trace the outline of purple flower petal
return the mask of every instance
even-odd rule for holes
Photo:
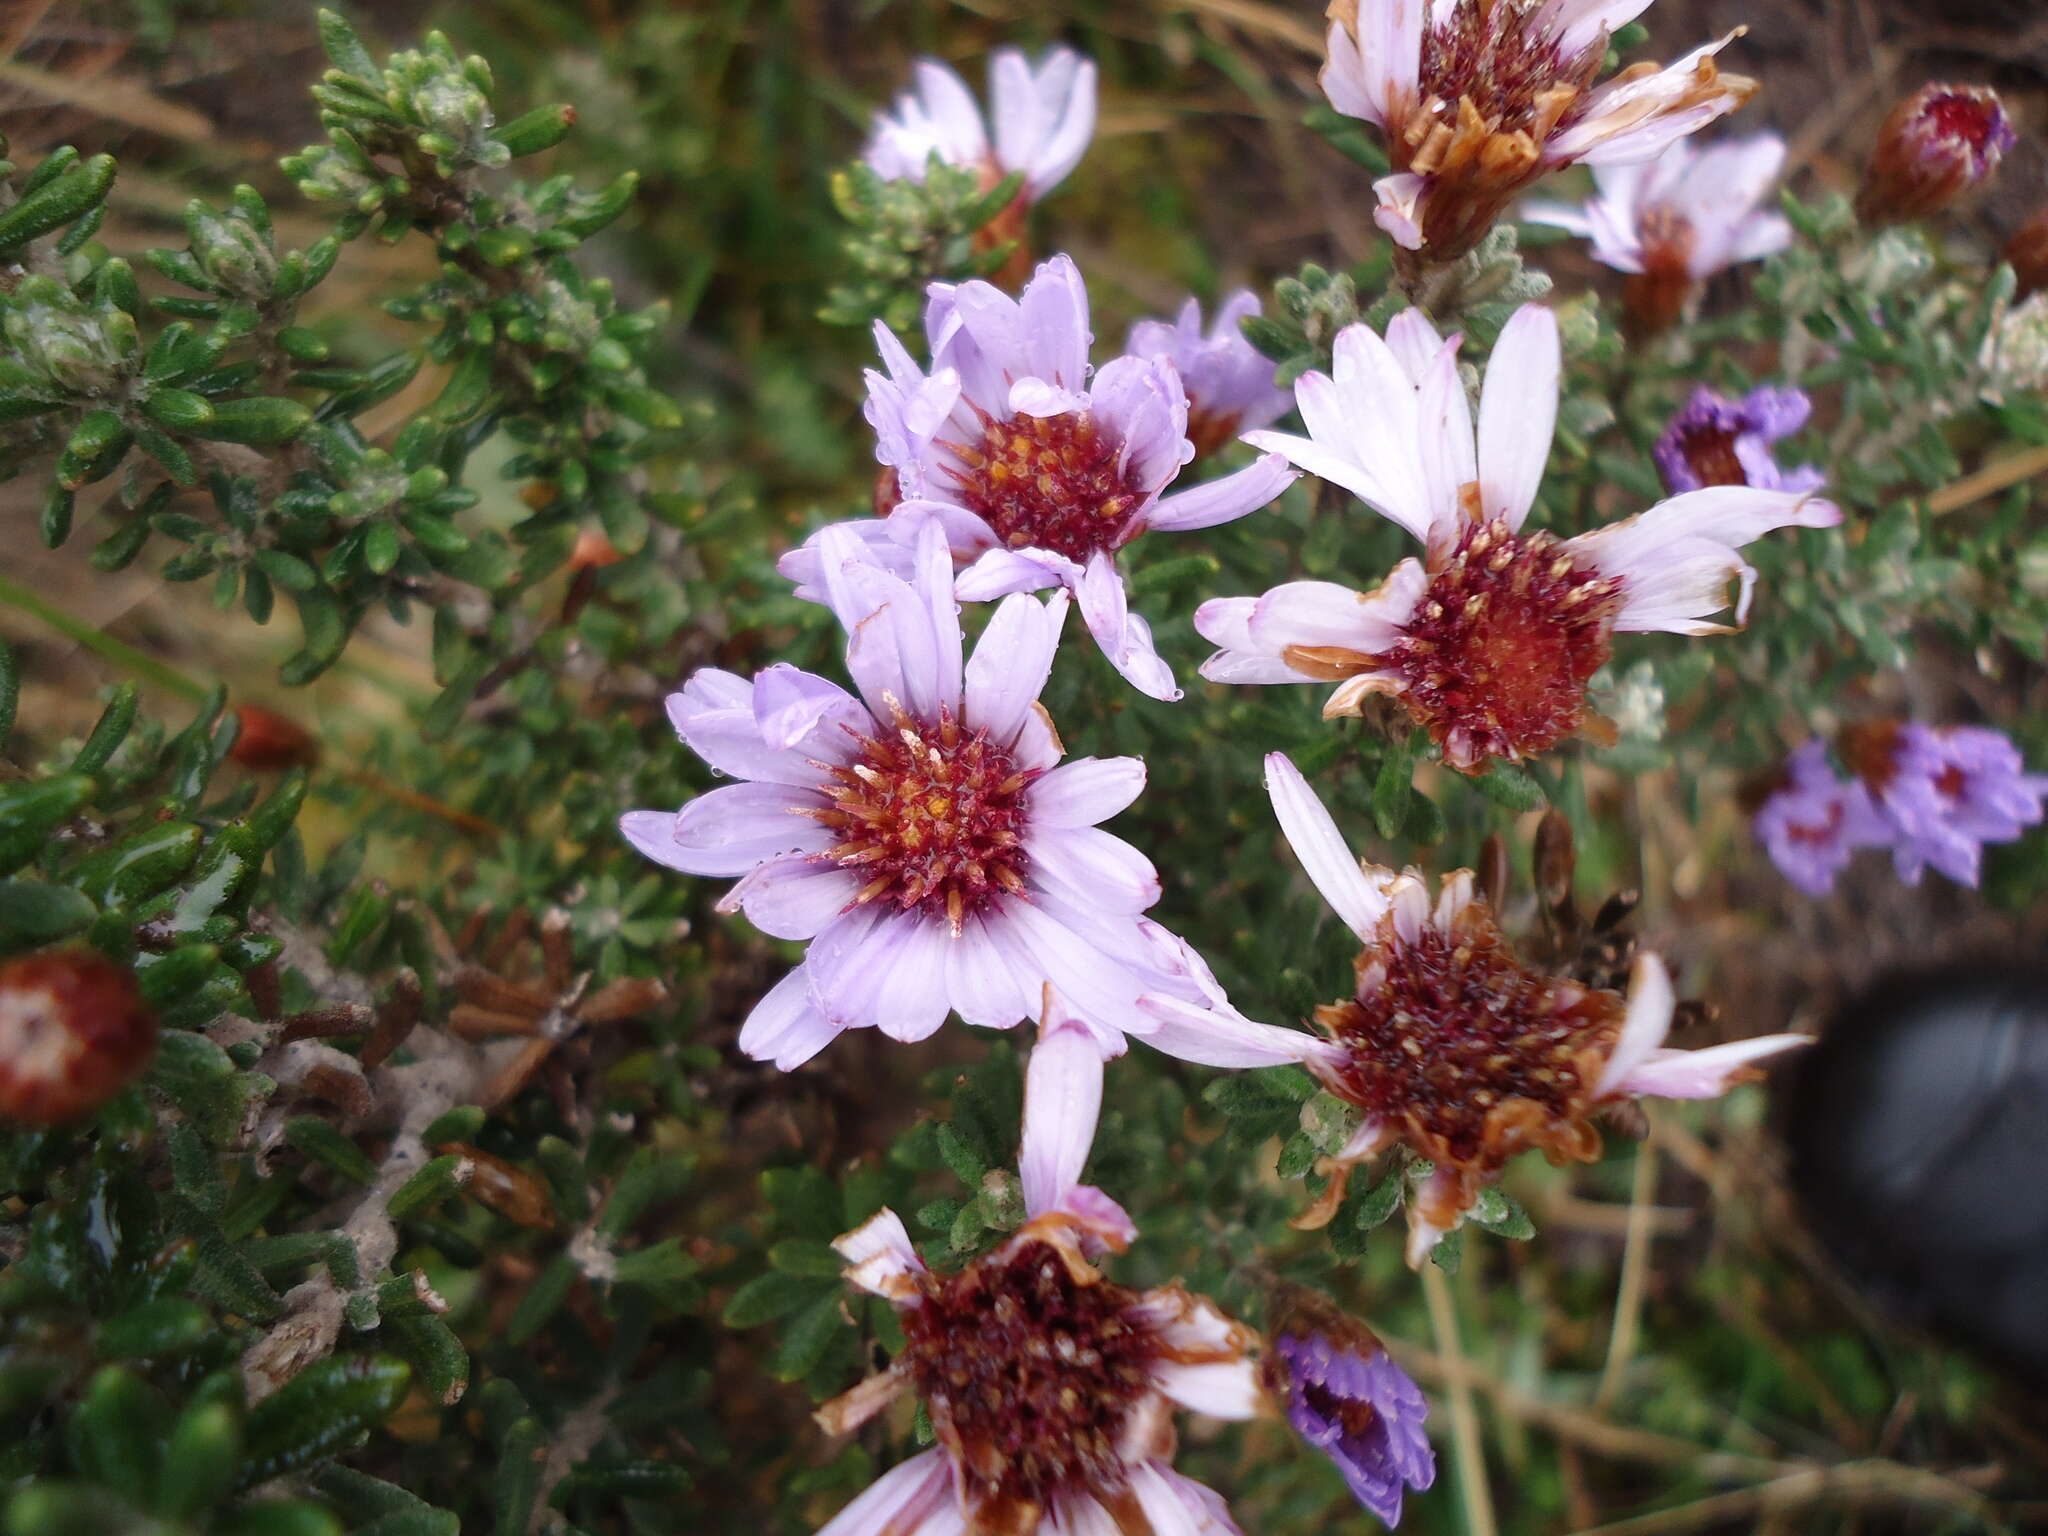
[[[1004,598],[981,637],[965,670],[962,717],[969,729],[986,731],[991,741],[1006,747],[1013,743],[1049,677],[1067,607],[1066,595],[1060,592],[1045,604],[1023,593]]]
[[[793,1070],[828,1045],[840,1032],[840,1026],[829,1022],[811,1000],[807,968],[800,964],[759,1000],[742,1026],[738,1041],[740,1050],[752,1059],[772,1062],[780,1070]]]
[[[1079,1179],[1092,1145],[1102,1096],[1103,1060],[1096,1038],[1086,1026],[1060,1008],[1055,1000],[1045,1019],[1027,1065],[1019,1170],[1028,1214],[1035,1217],[1059,1208]]]
[[[1183,532],[1215,526],[1239,519],[1268,505],[1299,476],[1279,453],[1268,453],[1244,469],[1162,497],[1146,514],[1146,526],[1153,531]]]
[[[1169,702],[1182,696],[1166,663],[1157,655],[1148,622],[1128,610],[1126,592],[1112,556],[1105,552],[1097,552],[1082,575],[1077,592],[1084,620],[1111,665],[1132,684],[1151,697]]]
[[[1049,828],[1093,826],[1118,814],[1136,800],[1147,780],[1144,760],[1134,757],[1074,759],[1043,775],[1025,791],[1035,825]]]
[[[863,883],[859,875],[822,858],[795,855],[766,861],[741,880],[719,903],[719,911],[744,910],[749,920],[765,934],[791,940],[809,940],[853,903]]]

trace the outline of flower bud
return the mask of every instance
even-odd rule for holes
[[[272,241],[245,217],[223,217],[197,198],[187,207],[186,224],[192,256],[220,292],[259,302],[270,298],[278,269],[278,260]]]
[[[2017,231],[2005,247],[2003,254],[2005,260],[2013,267],[2017,279],[2016,300],[2023,300],[2048,288],[2048,209],[2043,209]]]
[[[1299,1436],[1337,1465],[1353,1495],[1391,1529],[1399,1523],[1405,1491],[1429,1489],[1436,1475],[1435,1457],[1423,1426],[1429,1410],[1419,1388],[1392,1360],[1374,1332],[1319,1295],[1297,1286],[1282,1286],[1268,1302],[1273,1320],[1269,1346],[1261,1365],[1263,1383]]]
[[[1987,87],[1929,84],[1896,106],[1881,128],[1856,201],[1857,215],[1867,224],[1902,222],[1939,212],[1988,179],[2017,137],[1996,94]]]
[[[574,571],[604,568],[618,563],[625,558],[604,533],[594,528],[586,528],[580,531],[570,557],[569,566]]]
[[[241,705],[236,708],[239,732],[228,756],[234,762],[253,769],[272,770],[312,765],[319,757],[319,743],[310,733],[289,718],[261,706]]]
[[[53,1125],[96,1109],[141,1072],[153,1049],[158,1028],[131,972],[87,948],[37,952],[0,963],[0,1117],[35,1125]]]

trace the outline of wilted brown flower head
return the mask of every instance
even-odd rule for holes
[[[1640,63],[1595,86],[1613,28],[1645,8],[1634,0],[1333,0],[1322,86],[1336,110],[1376,124],[1384,133],[1394,173],[1377,182],[1377,221],[1415,261],[1450,262],[1474,248],[1512,200],[1543,174],[1576,163],[1620,163],[1651,159],[1668,144],[1742,105],[1757,88],[1751,79],[1720,75],[1713,56],[1741,31],[1693,51],[1666,68]]]

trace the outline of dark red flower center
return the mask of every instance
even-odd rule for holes
[[[1981,161],[1987,157],[1996,158],[2004,150],[2007,119],[1995,97],[1961,92],[1943,92],[1931,96],[1922,107],[1922,120],[1927,130],[1942,140],[1967,146],[1974,157]]]
[[[1541,119],[1544,94],[1562,87],[1583,93],[1604,58],[1604,43],[1567,57],[1553,30],[1542,22],[1543,5],[1525,0],[1460,0],[1448,18],[1424,33],[1419,78],[1423,99],[1439,101],[1438,117],[1447,123],[1455,121],[1459,100],[1468,100],[1494,133],[1525,131]],[[1575,101],[1556,122],[1568,122],[1579,107]]]
[[[1209,457],[1226,447],[1237,437],[1242,421],[1241,413],[1220,413],[1206,410],[1191,400],[1186,435],[1195,448],[1197,459]]]
[[[1316,1019],[1344,1050],[1342,1064],[1322,1069],[1332,1091],[1401,1130],[1408,1144],[1437,1163],[1490,1175],[1524,1147],[1537,1146],[1560,1158],[1587,1155],[1586,1140],[1598,1138],[1584,1122],[1597,1072],[1618,1036],[1624,1002],[1614,991],[1592,990],[1528,967],[1509,948],[1483,901],[1473,901],[1447,931],[1426,923],[1414,943],[1394,940],[1362,957],[1360,987],[1354,999],[1318,1008]]]
[[[1817,822],[1788,822],[1785,829],[1787,838],[1794,843],[1821,846],[1831,845],[1836,839],[1847,815],[1842,804],[1837,801],[1829,804],[1823,818]]]
[[[1364,1441],[1378,1423],[1378,1415],[1370,1403],[1362,1399],[1338,1395],[1322,1384],[1298,1378],[1293,1385],[1311,1412],[1322,1422],[1339,1426],[1345,1439],[1353,1442]]]
[[[893,733],[860,738],[859,752],[849,763],[833,768],[825,791],[834,805],[813,815],[839,833],[828,857],[869,877],[855,902],[884,901],[945,915],[957,933],[961,921],[999,891],[1021,891],[1027,861],[1022,839],[1025,817],[1021,794],[1037,774],[1018,768],[1011,752],[991,742],[984,731],[968,732],[946,711],[935,726],[926,726],[898,710]]]
[[[1611,627],[1622,601],[1620,580],[1576,565],[1547,531],[1520,537],[1499,520],[1470,527],[1447,557],[1434,559],[1429,584],[1401,640],[1376,663],[1405,677],[1400,700],[1458,768],[1495,757],[1515,759],[1547,750],[1585,723],[1585,686],[1610,655]]]
[[[1685,460],[1702,487],[1748,485],[1747,472],[1737,452],[1738,431],[1730,427],[1708,423],[1684,428],[1680,435],[1679,448]]]
[[[1144,498],[1131,469],[1119,462],[1119,444],[1101,430],[1089,411],[1041,417],[1020,414],[1003,421],[982,412],[983,436],[979,445],[949,445],[960,466],[952,471],[960,504],[980,515],[1008,548],[1044,548],[1083,563],[1096,551],[1117,549],[1131,537],[1130,515]]]
[[[955,1455],[970,1485],[969,1503],[978,1509],[976,1528],[1008,1529],[996,1510],[1045,1511],[1065,1493],[1113,1491],[1125,1482],[1120,1442],[1131,1411],[1151,1390],[1150,1368],[1164,1354],[1157,1334],[1129,1320],[1136,1293],[1105,1281],[1078,1279],[1066,1256],[1050,1243],[1026,1237],[954,1276],[924,1275],[922,1304],[902,1310],[906,1346],[902,1357],[941,1442]]]
[[[1892,720],[1871,720],[1854,723],[1842,729],[1837,738],[1837,750],[1845,766],[1872,791],[1881,793],[1898,773],[1898,758],[1904,732],[1900,722]]]

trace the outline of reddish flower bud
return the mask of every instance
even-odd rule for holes
[[[89,949],[71,948],[20,956],[0,964],[0,1117],[35,1125],[52,1125],[94,1110],[138,1075],[154,1048],[158,1025],[138,989],[133,973]]]
[[[319,743],[309,732],[288,718],[262,706],[241,705],[236,708],[239,731],[228,758],[242,766],[262,770],[279,770],[297,766],[311,766],[320,755]]]
[[[587,528],[580,532],[570,558],[570,568],[575,571],[607,567],[620,562],[625,558],[602,532]]]
[[[2044,209],[2019,229],[2004,248],[2004,258],[2014,269],[2018,281],[2015,300],[2023,300],[2038,292],[2048,290],[2048,209]]]
[[[1941,210],[1988,179],[2017,137],[1995,92],[1985,87],[1930,84],[1896,106],[1881,128],[1856,201],[1857,214],[1865,223],[1880,224],[1916,219]]]

